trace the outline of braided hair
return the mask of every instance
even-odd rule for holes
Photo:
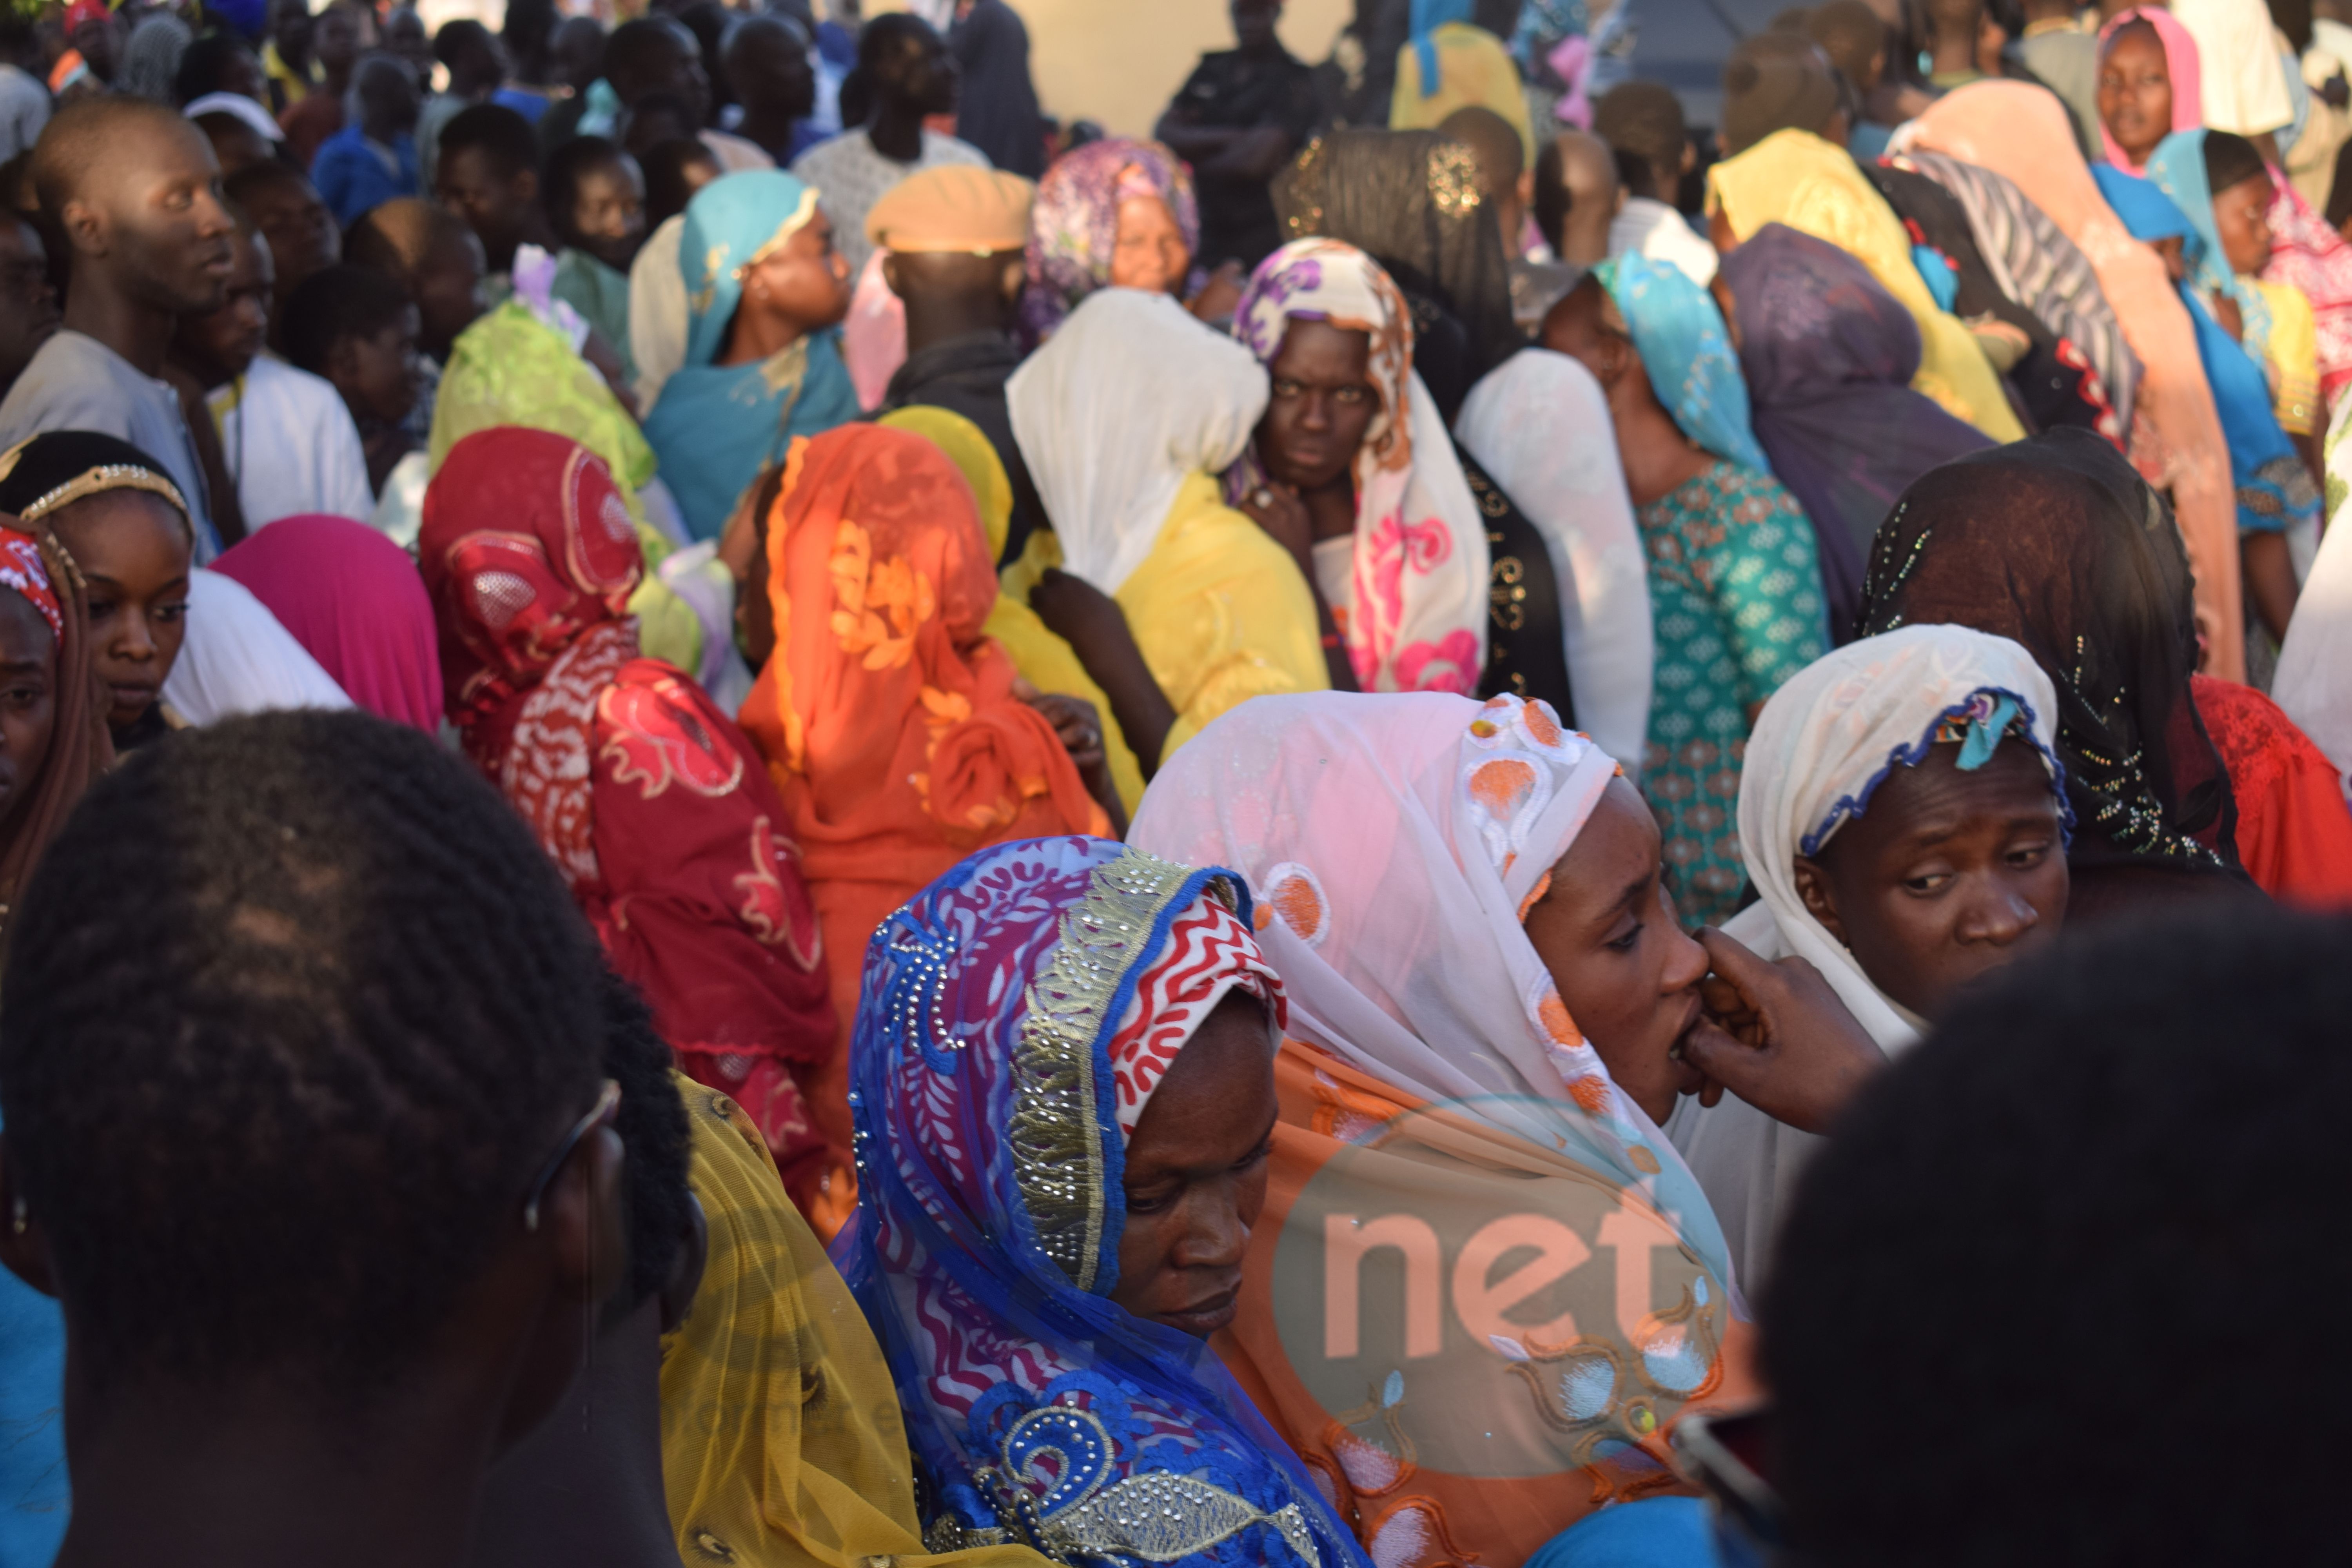
[[[413,730],[359,712],[289,711],[240,718],[177,737],[95,784],[42,858],[16,918],[0,1001],[0,1102],[16,1191],[45,1229],[58,1284],[92,1383],[157,1373],[204,1382],[266,1373],[344,1394],[382,1386],[424,1352],[464,1292],[517,1226],[530,1178],[595,1093],[604,1022],[593,940],[544,855],[499,795],[468,766]]]

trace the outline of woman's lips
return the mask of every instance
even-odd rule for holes
[[[119,709],[143,708],[156,700],[159,689],[152,684],[129,684],[118,682],[109,684],[114,705]]]
[[[1223,1292],[1182,1311],[1159,1314],[1159,1321],[1169,1326],[1197,1337],[1205,1337],[1227,1326],[1235,1317],[1237,1310],[1237,1288]]]

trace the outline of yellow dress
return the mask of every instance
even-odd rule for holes
[[[1911,386],[1998,442],[2022,439],[2024,433],[1990,364],[1965,325],[1936,304],[1915,264],[1904,226],[1843,150],[1811,132],[1791,129],[1776,132],[1708,172],[1708,209],[1722,214],[1741,242],[1765,225],[1777,222],[1831,243],[1853,255],[1911,312],[1920,328],[1923,355]]]
[[[1163,745],[1160,763],[1214,719],[1252,696],[1328,689],[1313,595],[1291,556],[1250,518],[1223,504],[1215,476],[1197,472],[1185,479],[1151,552],[1115,595],[1151,674],[1179,715]],[[1022,557],[1003,572],[1005,593],[1023,603],[1045,567],[1060,564],[1060,550],[1050,535],[1040,530]]]
[[[984,623],[984,632],[1005,647],[1021,677],[1043,691],[1077,697],[1093,704],[1098,714],[1108,768],[1125,809],[1131,815],[1139,806],[1146,784],[1142,773],[1105,695],[1066,641],[1049,630],[1024,598],[1002,591]],[[1007,536],[1013,499],[1010,482],[994,447],[977,426],[961,415],[935,406],[911,405],[883,416],[877,423],[911,431],[931,440],[957,465],[971,486],[993,557],[1002,555]]]
[[[911,1464],[896,1387],[879,1346],[848,1289],[785,1194],[757,1126],[724,1094],[673,1074],[689,1114],[691,1187],[708,1222],[708,1262],[687,1320],[664,1341],[660,1383],[665,1490],[682,1562],[755,1568],[856,1568],[878,1561],[941,1568],[1048,1568],[1045,1559],[1024,1547],[1004,1546],[926,1555],[916,1512]]]
[[[1454,112],[1468,106],[1485,107],[1499,114],[1519,132],[1528,168],[1533,166],[1537,150],[1519,71],[1502,42],[1489,31],[1466,23],[1450,22],[1434,28],[1429,36],[1438,58],[1439,86],[1435,94],[1423,96],[1417,50],[1410,42],[1401,48],[1391,102],[1390,130],[1435,130]]]
[[[2267,303],[2271,317],[2271,329],[2264,353],[2273,389],[2275,415],[2284,433],[2294,437],[2313,435],[2320,419],[2321,400],[2317,369],[2315,319],[2307,297],[2295,286],[2245,279]]]

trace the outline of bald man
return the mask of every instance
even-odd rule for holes
[[[1537,222],[1560,261],[1589,268],[1608,258],[1610,228],[1623,201],[1615,158],[1608,145],[1594,135],[1567,130],[1555,135],[1538,153],[1533,195]]]
[[[163,376],[179,315],[215,311],[225,301],[234,258],[235,224],[220,195],[220,167],[205,135],[174,110],[138,98],[109,95],[75,100],[53,116],[34,152],[30,174],[41,205],[71,250],[63,327],[41,345],[0,405],[0,450],[44,430],[90,429],[128,440],[161,464],[190,504],[201,563],[218,552],[203,460],[184,414],[181,394]]]

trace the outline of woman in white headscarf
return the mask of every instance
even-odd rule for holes
[[[2329,523],[2304,580],[2282,647],[2271,693],[2277,704],[2325,753],[2352,795],[2352,526],[2344,505],[2347,478],[2352,478],[2352,447],[2346,436],[2352,427],[2352,398],[2342,402],[2327,439]]]
[[[341,709],[353,706],[349,696],[263,604],[237,580],[199,567],[191,573],[185,637],[163,686],[163,698],[188,724],[202,726],[241,714],[288,709]]]
[[[1760,900],[1727,922],[1723,931],[1764,958],[1810,962],[1888,1056],[1906,1050],[1960,989],[2055,937],[2070,890],[2063,845],[2072,823],[2055,750],[2056,699],[2049,679],[2021,645],[1964,626],[1920,624],[1849,644],[1808,666],[1768,699],[1750,739],[1738,805],[1742,858]],[[1743,1279],[1756,1288],[1779,1216],[1817,1139],[1728,1096],[1711,1108],[1685,1100],[1665,1128],[1708,1195]]]
[[[1771,973],[1715,932],[1695,942],[1675,919],[1654,817],[1611,757],[1539,703],[1426,694],[1328,694],[1260,700],[1225,716],[1173,760],[1147,794],[1129,837],[1139,848],[1238,871],[1258,894],[1258,941],[1289,996],[1266,1210],[1253,1231],[1226,1363],[1331,1493],[1377,1563],[1517,1563],[1595,1510],[1675,1485],[1664,1438],[1685,1408],[1743,1394],[1747,1324],[1723,1237],[1698,1186],[1659,1130],[1679,1095],[1700,1089],[1701,982],[1709,970]],[[1876,1052],[1825,991],[1799,997],[1768,986],[1783,1073],[1851,1085]],[[1521,1247],[1538,1255],[1496,1279],[1496,1266]]]
[[[1268,399],[1265,373],[1245,349],[1202,324],[1167,295],[1111,287],[1088,297],[1005,384],[1011,424],[1052,526],[1005,572],[1004,591],[1029,599],[1051,630],[1067,641],[1109,700],[1123,733],[1147,774],[1211,721],[1252,696],[1322,689],[1328,682],[1312,595],[1288,553],[1248,518],[1222,503],[1216,476],[1238,458]]]
[[[1568,355],[1529,347],[1513,355],[1478,382],[1465,401],[1456,425],[1462,444],[1496,485],[1512,498],[1541,534],[1559,588],[1558,607],[1577,724],[1637,779],[1648,733],[1654,649],[1645,553],[1622,472],[1604,394],[1591,374]]]

